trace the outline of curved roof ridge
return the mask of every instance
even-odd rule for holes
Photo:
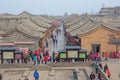
[[[49,19],[47,19],[45,17],[42,16],[37,16],[39,19],[43,20],[44,22],[48,24],[51,24],[51,22],[54,22],[52,20]],[[51,21],[51,22],[50,22]]]
[[[39,31],[43,32],[48,28],[44,28],[33,23],[34,22],[29,23],[31,22],[28,23],[29,20],[30,22],[29,18],[27,22],[27,20],[21,20],[21,24],[22,24],[27,27],[35,31]],[[36,30],[36,28],[37,28],[37,29]]]
[[[19,26],[15,27],[16,30],[21,33],[25,35],[37,38],[39,38],[41,37],[37,35],[33,35],[27,31],[23,31],[24,29],[21,30],[21,27],[25,25],[20,25],[22,26],[18,25]],[[41,34],[42,36],[42,33]],[[30,34],[31,34],[31,35],[30,36]]]
[[[29,17],[32,22],[39,26],[44,27],[42,28],[47,28],[51,25],[49,24],[45,23],[47,22],[42,21],[43,23],[43,25],[41,24],[37,21],[35,20],[37,19],[35,19],[31,16]],[[42,26],[45,25],[46,24],[46,26]]]
[[[113,27],[108,27],[107,24],[102,23],[102,25],[103,25],[108,28],[116,31],[120,31],[119,29],[111,28]]]
[[[69,33],[72,35],[74,35],[82,33],[87,31],[92,28],[98,24],[97,22],[92,22],[91,19],[88,23],[78,29],[77,29],[74,31]]]
[[[20,16],[23,15],[33,15],[29,13],[30,12],[24,11],[19,14]]]
[[[89,17],[85,15],[81,15],[78,19],[77,17],[77,21],[76,19],[75,22],[69,24],[65,24],[66,26],[70,26],[68,27],[67,28],[71,27],[71,25],[75,25],[73,24],[77,25],[77,23],[80,23],[83,19],[84,17],[84,19],[89,18]]]
[[[2,33],[2,35],[0,32],[1,35],[6,36],[10,34],[15,31],[15,26],[16,26],[15,24],[13,29],[12,27],[11,29],[7,31],[2,31],[1,29]]]
[[[116,32],[116,31],[120,33],[120,30],[114,29],[114,28],[110,28],[110,27],[108,27],[107,25],[104,24],[104,23],[99,23],[98,25],[87,31],[80,34],[77,34],[77,35],[84,35],[84,34],[88,34],[90,32],[94,31],[96,29],[100,27],[102,27],[102,28],[106,28],[112,31],[114,30]],[[103,26],[100,25],[103,25]],[[104,27],[103,27],[104,26]]]
[[[70,15],[63,21],[66,23],[68,23],[72,21],[74,17],[77,18],[81,17],[77,15],[72,14],[74,15]]]
[[[68,32],[72,32],[82,27],[90,21],[92,20],[89,19],[87,20],[82,24],[80,25],[76,25],[80,27],[75,28],[74,30],[71,30]]]
[[[27,25],[23,23],[20,23],[29,29],[33,31],[35,31],[40,32],[44,32],[44,31],[39,29],[40,30],[38,31],[38,29],[31,28],[30,27],[32,26],[28,25]]]

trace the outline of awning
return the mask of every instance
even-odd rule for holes
[[[6,46],[4,47],[0,47],[0,51],[5,51],[3,50],[12,51],[17,49],[13,46]]]
[[[80,46],[66,46],[66,49],[80,49]]]

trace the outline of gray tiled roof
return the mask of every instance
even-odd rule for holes
[[[105,17],[104,16],[102,20],[104,21],[101,23],[100,19],[101,19],[99,16],[94,18],[92,17],[91,16],[87,22],[87,18],[85,21],[84,19],[79,22],[79,24],[72,25],[68,28],[66,30],[68,33],[69,31],[71,35],[74,36],[78,34],[81,34],[86,33],[94,29],[100,25],[101,24],[104,24],[105,26],[114,30],[116,30],[120,31],[120,16],[116,17],[117,16],[108,17],[110,16]]]
[[[65,27],[68,28],[70,27],[79,25],[83,22],[89,19],[90,18],[86,15],[81,15],[81,16],[74,20],[74,19],[70,22],[65,24]]]

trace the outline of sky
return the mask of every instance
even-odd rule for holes
[[[32,14],[36,14],[36,15],[40,14],[55,15],[64,15],[65,11],[66,12],[69,14],[75,13],[79,14],[86,13],[94,13],[94,14],[98,12],[99,12],[99,11],[103,4],[107,7],[111,7],[120,6],[120,0],[1,0],[0,3],[0,13],[4,13],[19,14],[24,11],[26,11]]]

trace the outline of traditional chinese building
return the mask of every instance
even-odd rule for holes
[[[6,44],[12,44],[16,47],[20,47],[25,48],[35,49],[39,48],[39,41],[41,38],[42,36],[43,38],[44,33],[51,24],[52,23],[52,19],[48,16],[42,15],[33,15],[25,11],[19,14],[20,15],[4,14],[0,14],[0,46],[4,45],[5,44],[7,46]]]
[[[71,36],[78,36],[80,39],[80,45],[82,49],[87,49],[89,51],[93,51],[94,53],[103,52],[107,52],[105,51],[109,52],[113,51],[118,52],[120,49],[120,44],[119,46],[120,42],[120,16],[118,15],[114,15],[112,16],[108,15],[104,16],[100,16],[97,14],[93,16],[93,15],[84,14],[80,16],[75,20],[71,21],[67,23],[65,23],[66,29],[67,32],[70,33]]]

